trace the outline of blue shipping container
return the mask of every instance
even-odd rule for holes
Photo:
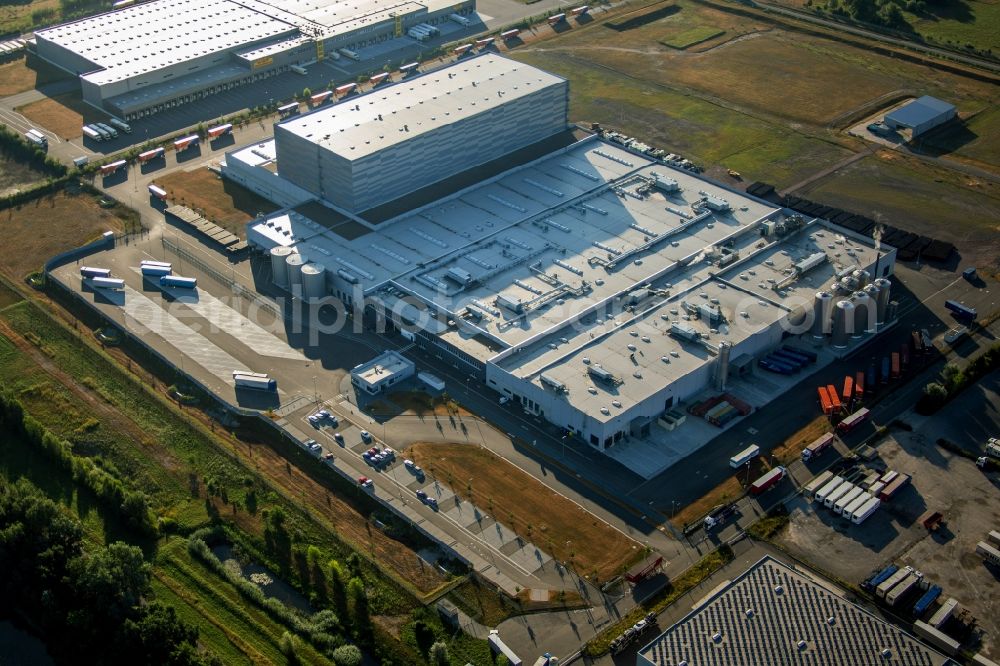
[[[914,615],[918,617],[924,613],[937,598],[941,593],[943,589],[939,586],[933,584],[916,603],[913,608]]]

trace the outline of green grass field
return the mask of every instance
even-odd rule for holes
[[[856,162],[820,182],[805,188],[800,196],[871,216],[881,212],[888,224],[898,224],[910,231],[962,244],[994,262],[1000,249],[1000,185],[986,181],[980,181],[890,153],[881,153]]]
[[[515,51],[512,57],[549,70],[570,79],[570,118],[575,121],[596,121],[708,165],[723,165],[741,172],[747,180],[765,180],[781,186],[796,182],[802,174],[816,171],[849,155],[849,151],[832,143],[761,120],[698,98],[645,82],[620,77],[596,64],[561,52],[536,53]]]
[[[660,40],[660,43],[675,49],[683,50],[695,45],[715,38],[724,34],[725,30],[719,30],[715,28],[706,26],[700,26],[685,30],[673,36]]]
[[[994,54],[1000,54],[1000,3],[995,1],[968,0],[958,4],[930,5],[937,15],[930,17],[922,17],[904,12],[907,21],[918,34],[941,43],[962,46],[971,45],[978,50],[985,51],[992,50]]]
[[[225,664],[256,663],[284,663],[285,659],[279,649],[279,642],[286,627],[276,622],[264,612],[241,597],[235,588],[188,554],[185,539],[174,537],[160,548],[156,560],[154,589],[178,604],[178,613],[204,631],[203,640],[222,658]],[[321,664],[330,662],[303,641],[297,654],[304,663]],[[197,597],[181,595],[194,590],[198,592]]]

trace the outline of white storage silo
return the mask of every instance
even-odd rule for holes
[[[288,256],[293,253],[292,247],[284,246],[276,246],[270,250],[272,272],[272,276],[274,284],[281,287],[288,287],[288,275],[286,263]]]
[[[875,305],[871,300],[867,293],[863,291],[858,291],[853,295],[854,311],[854,317],[852,329],[852,336],[855,338],[861,338],[865,331],[870,309]]]
[[[842,300],[837,302],[834,308],[832,322],[832,345],[837,348],[846,348],[853,330],[854,312],[854,304],[848,300]]]
[[[884,278],[879,278],[873,283],[879,290],[877,302],[877,323],[880,325],[886,321],[886,311],[890,298],[891,282]]]
[[[294,292],[296,287],[300,287],[302,280],[301,268],[308,262],[301,254],[295,253],[287,256],[286,264],[288,273],[289,289]]]
[[[326,272],[323,265],[312,263],[307,263],[301,267],[302,297],[308,300],[316,300],[321,298],[326,295]]]
[[[832,314],[833,300],[833,295],[827,291],[821,291],[815,294],[813,309],[813,319],[811,332],[813,337],[818,340],[822,340],[830,330],[830,318]]]

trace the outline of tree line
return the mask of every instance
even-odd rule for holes
[[[150,598],[150,567],[139,548],[119,541],[101,547],[89,547],[83,542],[81,522],[24,478],[12,484],[0,476],[0,590],[6,610],[17,612],[42,634],[52,657],[58,662],[109,665],[161,664],[171,666],[216,666],[218,659],[201,654],[197,648],[198,630],[182,621],[171,607]]]

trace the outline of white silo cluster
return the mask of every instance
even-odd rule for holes
[[[836,278],[829,290],[817,292],[813,302],[813,319],[810,333],[813,339],[819,341],[830,338],[830,344],[836,349],[845,349],[851,339],[857,340],[868,334],[873,334],[886,321],[891,285],[889,280],[880,278],[871,283],[869,272],[856,270]]]
[[[276,246],[270,251],[273,282],[277,286],[290,291],[295,295],[307,300],[318,300],[327,294],[325,266],[310,262],[293,248],[285,246]]]

